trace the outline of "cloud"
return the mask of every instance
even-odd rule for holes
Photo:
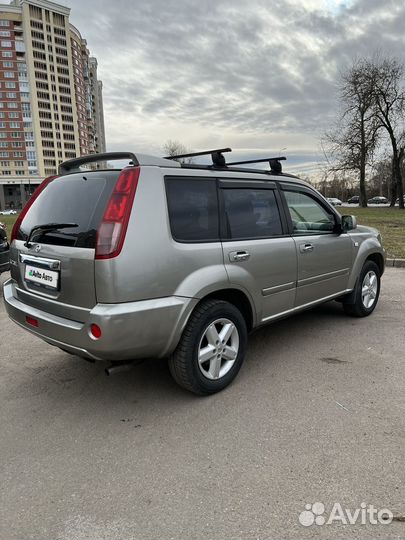
[[[403,54],[405,6],[396,0],[358,0],[349,2],[308,0],[204,0],[197,2],[190,0],[134,0],[85,0],[66,0],[72,10],[71,21],[79,28],[99,62],[99,74],[103,81],[107,144],[110,149],[133,148],[143,152],[159,152],[167,138],[178,139],[192,149],[230,145],[249,155],[261,149],[271,153],[282,147],[288,146],[287,154],[305,161],[317,162],[315,156],[319,155],[319,135],[333,122],[336,112],[336,83],[339,72],[356,57],[370,55],[376,50],[399,57]]]

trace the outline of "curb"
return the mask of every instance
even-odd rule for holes
[[[386,266],[389,267],[396,267],[405,268],[405,259],[399,259],[387,258],[386,261]]]

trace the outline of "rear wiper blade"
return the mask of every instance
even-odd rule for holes
[[[31,247],[30,241],[34,232],[41,231],[45,233],[53,231],[58,229],[69,228],[74,228],[79,226],[75,223],[48,223],[46,224],[38,225],[33,227],[28,235],[26,242],[23,244],[27,247]]]

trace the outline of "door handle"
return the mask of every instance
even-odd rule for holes
[[[250,254],[246,251],[235,251],[229,253],[229,260],[232,262],[239,262],[248,260],[250,258]]]
[[[301,244],[299,247],[301,253],[312,252],[314,249],[314,245],[309,243],[305,244]]]

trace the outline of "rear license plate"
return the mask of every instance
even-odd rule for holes
[[[59,272],[37,267],[36,266],[26,265],[25,270],[25,281],[29,282],[44,286],[53,289],[57,289],[59,284]]]

